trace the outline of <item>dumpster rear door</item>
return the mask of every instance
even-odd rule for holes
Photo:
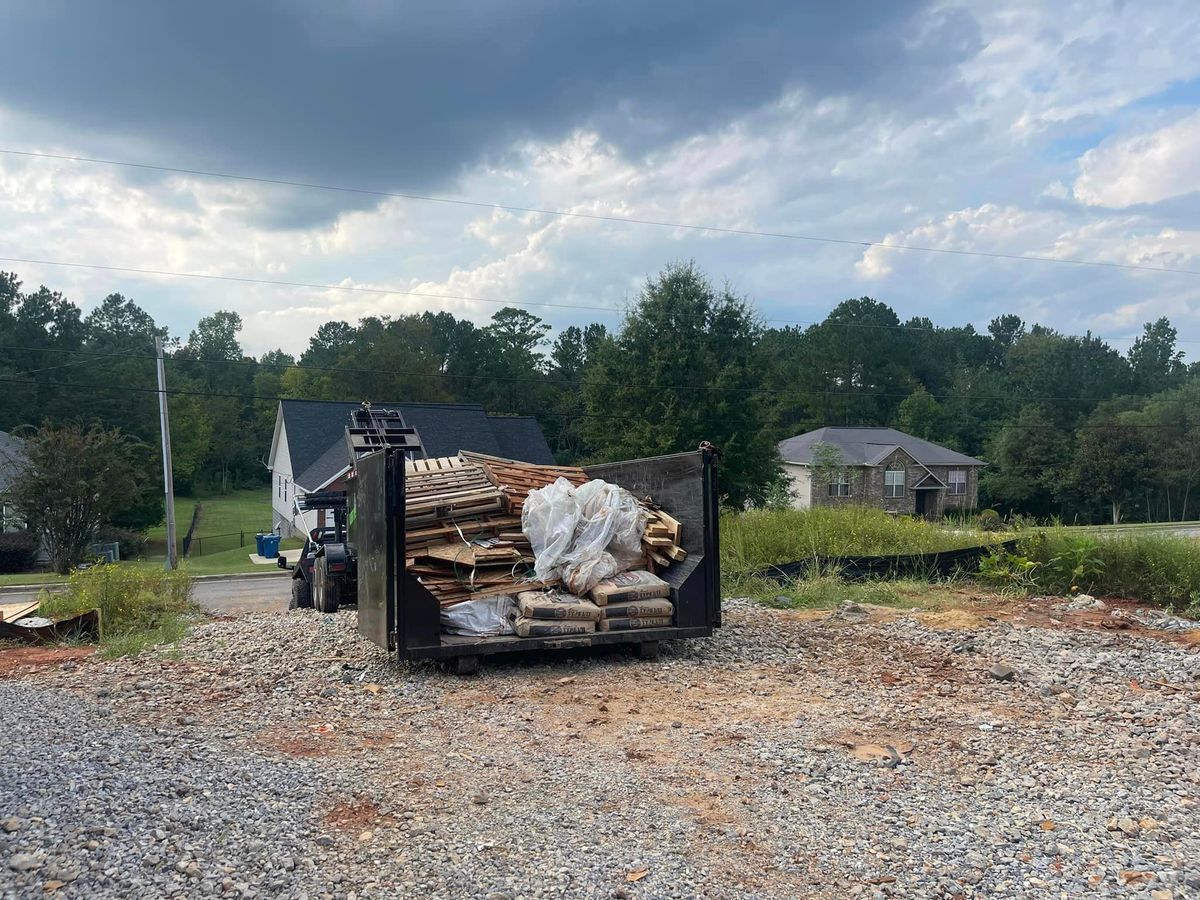
[[[403,532],[403,455],[382,450],[360,457],[356,462],[351,491],[352,507],[348,515],[349,537],[357,553],[358,632],[378,646],[390,650],[395,648],[395,596],[398,550]]]

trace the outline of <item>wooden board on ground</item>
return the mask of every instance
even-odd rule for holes
[[[39,604],[38,600],[30,601],[26,600],[13,603],[0,604],[0,621],[7,622],[12,622],[35,614]]]

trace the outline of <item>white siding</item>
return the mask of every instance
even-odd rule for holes
[[[302,520],[293,513],[294,490],[293,473],[286,432],[280,411],[277,418],[271,463],[272,517],[272,527],[285,537],[306,533]]]
[[[784,470],[789,482],[789,487],[793,496],[792,503],[793,508],[802,509],[808,508],[812,505],[811,488],[811,474],[808,467],[794,464],[784,464]]]

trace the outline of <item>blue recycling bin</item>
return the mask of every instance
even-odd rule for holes
[[[260,556],[265,556],[264,549],[264,539],[269,535],[262,533],[257,533],[255,538],[256,540],[256,553]]]
[[[273,534],[263,535],[262,544],[263,549],[259,555],[269,559],[277,558],[279,554],[280,536]]]

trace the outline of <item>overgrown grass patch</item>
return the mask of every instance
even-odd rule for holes
[[[137,655],[150,646],[179,641],[188,631],[188,615],[191,611],[191,577],[184,571],[170,572],[142,567],[111,565],[95,567],[70,574],[65,591],[54,593],[44,592],[40,598],[38,614],[52,618],[68,617],[99,608],[101,615],[101,638],[108,656]]]
[[[1080,592],[1138,600],[1187,610],[1200,615],[1200,541],[1186,537],[1140,532],[1123,532],[1105,535],[1089,534],[1059,527],[1027,534],[1019,540],[1016,554],[996,553],[985,561],[980,574],[981,579],[994,584],[1009,585],[1048,594],[1067,594]]]
[[[850,506],[833,509],[819,508],[804,510],[754,510],[723,515],[721,521],[721,565],[723,571],[742,574],[758,571],[768,566],[814,558],[887,555],[916,555],[971,547],[1003,539],[1002,535],[990,534],[968,527],[947,527],[920,519],[892,516],[882,510],[863,507]]]

